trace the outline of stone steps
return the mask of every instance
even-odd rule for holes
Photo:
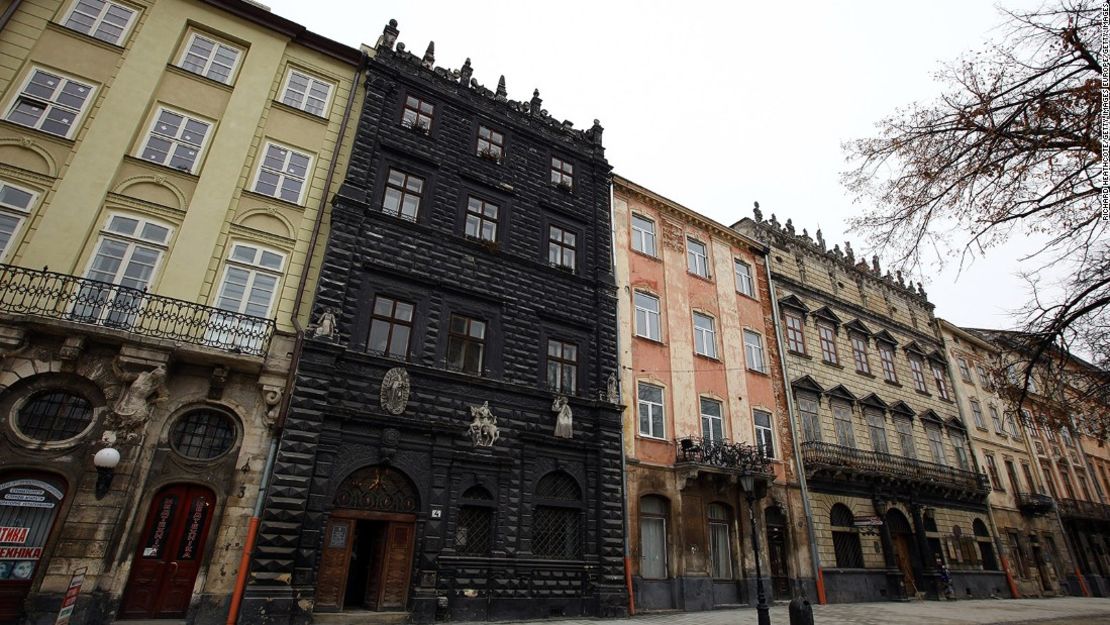
[[[379,612],[364,610],[354,610],[334,613],[325,613],[317,612],[313,614],[313,625],[402,625],[409,622],[410,616],[409,612]]]

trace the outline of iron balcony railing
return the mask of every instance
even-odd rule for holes
[[[1051,512],[1055,509],[1055,503],[1052,497],[1044,494],[1024,492],[1016,492],[1015,497],[1018,508],[1024,512],[1031,514],[1043,514]]]
[[[757,446],[741,443],[732,443],[725,439],[713,439],[702,437],[685,437],[677,440],[677,463],[690,463],[737,471],[739,473],[750,473],[760,475],[772,474],[771,461]]]
[[[1057,504],[1061,516],[1065,518],[1072,518],[1110,521],[1110,506],[1100,503],[1074,499],[1058,499]]]
[[[863,450],[825,442],[809,441],[802,443],[803,460],[807,471],[830,470],[841,472],[852,478],[871,478],[895,481],[907,481],[917,485],[959,489],[981,495],[985,495],[990,492],[989,482],[985,474],[885,453]]]
[[[271,320],[148,293],[144,290],[44,270],[34,270],[0,263],[0,312],[29,315],[69,321],[125,331],[140,335],[211,347],[231,352],[258,356],[266,353],[276,324]]]

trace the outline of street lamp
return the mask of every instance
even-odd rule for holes
[[[755,497],[755,476],[749,472],[740,475],[740,485],[744,489],[750,518],[752,541],[755,559],[757,599],[757,617],[758,625],[770,625],[769,608],[766,602],[766,597],[761,573],[759,540],[754,509]]]
[[[95,494],[97,499],[101,499],[109,492],[114,476],[114,470],[118,465],[121,459],[120,452],[112,447],[106,447],[101,449],[94,454],[93,462],[98,474],[95,489]]]

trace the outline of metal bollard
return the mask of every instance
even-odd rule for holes
[[[789,604],[789,619],[790,625],[814,625],[813,610],[810,602],[805,597],[795,597]]]

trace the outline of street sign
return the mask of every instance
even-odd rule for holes
[[[55,625],[68,625],[84,580],[87,568],[83,567],[74,571],[62,603]]]

